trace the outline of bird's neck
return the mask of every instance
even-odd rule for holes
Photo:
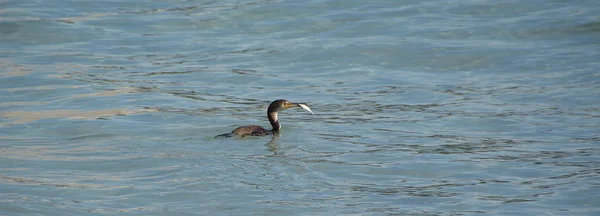
[[[281,128],[281,126],[278,120],[278,113],[276,112],[269,112],[268,114],[268,118],[270,123],[272,126],[272,131],[279,131]]]

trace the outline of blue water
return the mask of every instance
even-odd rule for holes
[[[143,1],[123,0],[101,1],[11,1],[0,1],[0,215],[600,215],[600,18],[598,1],[304,1]],[[214,135],[226,133],[241,125],[269,125],[264,112],[269,103],[280,98],[309,104],[316,116],[300,109],[289,109],[279,114],[283,128],[279,136],[214,139]]]

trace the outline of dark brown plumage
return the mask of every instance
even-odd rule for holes
[[[272,102],[269,106],[267,110],[267,116],[272,127],[272,129],[268,130],[260,126],[256,125],[242,126],[235,129],[230,133],[222,134],[216,137],[229,137],[234,135],[243,137],[246,136],[262,136],[271,135],[276,133],[280,131],[281,126],[278,120],[278,112],[289,108],[296,107],[301,107],[310,111],[310,110],[306,104],[294,103],[290,102],[286,100],[280,99]]]
[[[268,130],[260,126],[256,125],[250,125],[248,126],[242,126],[235,129],[231,132],[232,134],[242,136],[263,136],[275,134],[273,130]]]

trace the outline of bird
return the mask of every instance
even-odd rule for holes
[[[284,99],[279,99],[272,102],[267,109],[267,117],[272,127],[271,131],[260,126],[256,125],[241,126],[235,129],[229,133],[218,135],[214,138],[225,137],[238,136],[242,137],[249,136],[263,136],[272,135],[278,133],[281,129],[281,125],[278,120],[278,112],[287,109],[291,108],[298,107],[302,108],[308,111],[314,115],[314,114],[310,109],[307,104],[303,103],[294,103]]]

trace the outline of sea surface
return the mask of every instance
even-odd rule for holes
[[[287,0],[85,0],[0,0],[0,215],[14,216],[53,215],[485,215],[600,215],[600,5],[600,1],[520,0],[433,0],[429,1]],[[214,139],[215,135],[226,133],[241,125],[268,125],[265,108],[276,98],[309,104],[315,115],[298,108],[280,112],[281,132],[276,136]]]

